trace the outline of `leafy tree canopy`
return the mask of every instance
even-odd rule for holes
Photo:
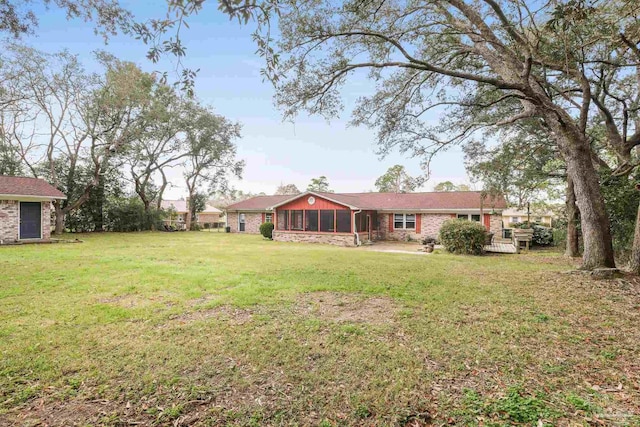
[[[317,178],[313,178],[307,188],[307,191],[326,192],[334,192],[329,188],[329,183],[326,176],[321,176]]]
[[[422,183],[422,179],[411,177],[402,165],[394,165],[386,171],[386,173],[378,178],[375,183],[375,187],[380,192],[387,192],[402,193],[413,192]]]

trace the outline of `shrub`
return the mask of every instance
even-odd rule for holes
[[[453,219],[445,222],[440,229],[440,241],[447,251],[458,254],[467,254],[478,255],[482,254],[485,242],[486,231],[485,227],[478,223],[466,220]]]
[[[266,222],[262,224],[261,224],[259,229],[262,236],[268,239],[272,239],[272,235],[274,228],[274,224],[271,222]]]
[[[514,224],[514,228],[527,229],[533,229],[532,243],[536,246],[548,246],[552,244],[554,240],[553,232],[552,228],[547,227],[533,223],[523,222]]]

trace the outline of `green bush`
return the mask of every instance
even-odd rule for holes
[[[152,208],[149,212],[145,212],[143,204],[135,197],[123,198],[112,204],[108,208],[105,213],[105,229],[110,231],[123,232],[128,232],[148,230],[153,228],[160,229],[162,222],[163,212]]]
[[[447,251],[458,254],[465,254],[478,255],[482,254],[485,242],[486,230],[480,223],[464,220],[453,219],[444,222],[440,230],[440,241]]]
[[[525,222],[513,224],[513,228],[526,229],[533,229],[532,243],[536,246],[549,246],[553,243],[554,239],[554,234],[552,228],[547,227],[534,223],[529,223],[525,221]]]
[[[262,224],[261,224],[259,229],[261,234],[266,238],[268,239],[272,239],[272,236],[274,228],[274,224],[271,222],[266,222]]]

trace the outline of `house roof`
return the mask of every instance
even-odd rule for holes
[[[178,213],[184,213],[188,212],[188,208],[186,200],[161,200],[161,209],[168,209],[172,208]],[[197,213],[215,213],[219,214],[223,212],[222,211],[206,203],[205,210]]]
[[[227,210],[270,210],[307,195],[313,195],[333,201],[353,209],[376,210],[452,210],[479,209],[481,205],[486,209],[506,209],[506,202],[503,196],[487,196],[481,204],[482,193],[474,191],[466,192],[434,192],[412,193],[332,193],[306,192],[298,195],[278,196],[258,196],[229,206]]]
[[[26,177],[6,176],[0,175],[0,196],[11,196],[16,197],[21,196],[41,198],[52,199],[66,199],[66,196],[59,190],[42,179],[36,178]]]
[[[421,210],[466,209],[479,209],[481,205],[486,208],[492,208],[501,209],[506,208],[506,202],[503,196],[488,196],[482,201],[482,192],[476,191],[463,191],[461,192],[431,192],[409,193],[343,193],[329,194],[323,193],[319,195],[330,197],[339,202],[362,209],[389,210],[408,210],[412,209]]]
[[[299,195],[294,196],[292,195],[274,195],[272,196],[256,196],[230,205],[225,208],[229,211],[245,210],[248,211],[270,211],[274,205],[281,203],[283,201],[298,197]]]

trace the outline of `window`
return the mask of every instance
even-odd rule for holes
[[[291,213],[291,229],[294,230],[303,230],[303,211],[301,210],[292,210]]]
[[[288,228],[289,211],[287,210],[277,210],[277,229],[280,230],[287,230]]]
[[[320,232],[335,232],[334,223],[334,216],[335,210],[320,210]]]
[[[416,229],[416,214],[394,214],[394,229]]]
[[[405,228],[408,229],[415,229],[416,227],[416,225],[415,220],[416,222],[415,214],[406,214],[405,219]]]
[[[356,231],[360,232],[364,232],[368,231],[367,228],[367,224],[368,216],[366,213],[362,212],[355,215],[356,229]]]
[[[476,222],[480,222],[481,220],[481,216],[478,214],[457,214],[457,219],[464,220],[468,220]]]
[[[318,231],[318,211],[316,210],[306,210],[305,213],[305,230],[308,231]]]
[[[519,217],[514,217],[516,216],[512,217],[511,218],[511,223],[518,223],[519,221]]]
[[[273,218],[271,213],[266,213],[265,218],[265,222],[269,223],[273,222],[272,219]]]
[[[404,214],[394,214],[394,228],[399,229],[403,229],[404,227]]]
[[[336,226],[337,232],[350,233],[351,231],[351,210],[340,210],[336,210]]]

